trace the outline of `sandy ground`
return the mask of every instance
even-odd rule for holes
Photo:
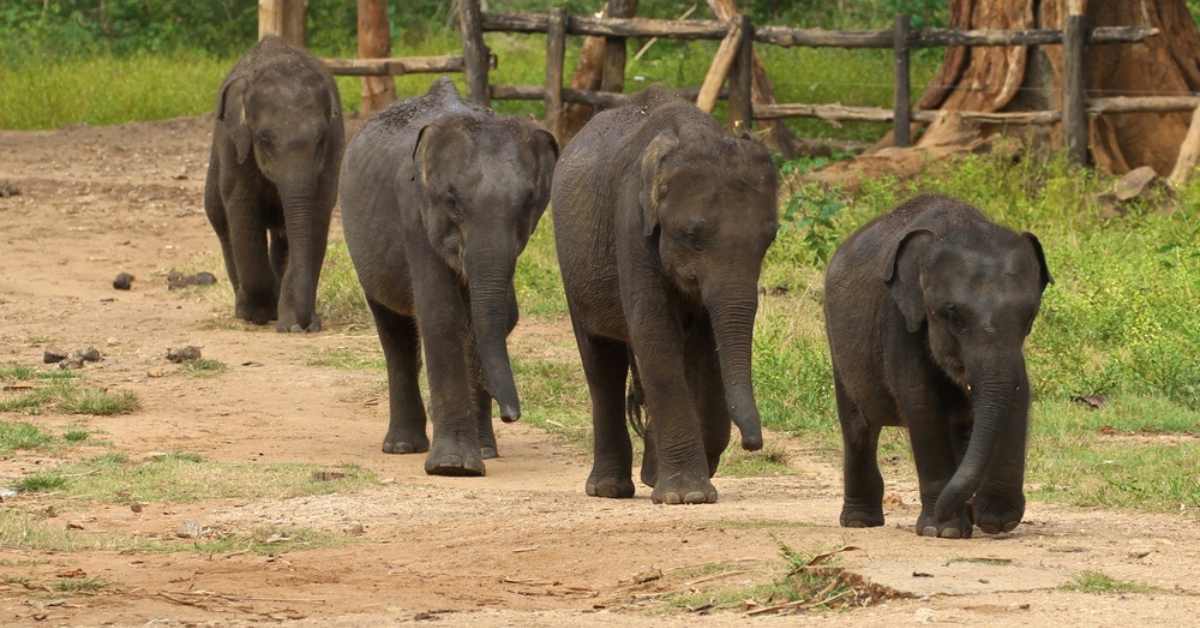
[[[236,325],[214,300],[166,290],[165,272],[207,260],[228,290],[201,202],[210,121],[184,120],[41,133],[0,132],[0,179],[16,185],[22,194],[0,200],[0,361],[36,365],[44,347],[100,346],[107,359],[86,369],[87,383],[137,393],[144,407],[132,415],[84,420],[132,458],[155,451],[190,451],[218,461],[353,463],[374,471],[384,481],[359,492],[282,500],[219,500],[190,504],[150,503],[138,514],[121,505],[79,504],[47,525],[82,522],[87,531],[169,536],[185,520],[247,531],[266,524],[361,532],[336,547],[266,556],[251,554],[43,552],[0,547],[0,624],[232,625],[268,621],[317,626],[370,626],[431,621],[448,625],[531,626],[814,624],[863,626],[904,624],[981,623],[988,625],[1190,625],[1200,612],[1200,529],[1185,517],[1064,508],[1033,502],[1022,525],[1013,534],[959,542],[915,537],[916,493],[911,483],[889,481],[888,527],[866,531],[839,529],[840,471],[827,455],[816,455],[803,440],[771,436],[790,450],[794,476],[715,480],[722,501],[695,507],[654,507],[644,486],[635,500],[598,500],[583,496],[589,456],[555,436],[522,424],[498,427],[503,458],[490,462],[483,479],[434,478],[422,473],[423,456],[386,456],[379,451],[386,421],[380,373],[307,366],[312,354],[325,349],[375,346],[371,332],[332,331],[305,337]],[[840,564],[896,595],[869,608],[748,619],[740,609],[695,613],[667,602],[672,594],[746,587],[781,577],[778,542],[810,553],[851,544],[861,549],[841,554]],[[193,343],[231,369],[211,380],[161,375],[166,347]],[[77,568],[112,583],[93,595],[48,595],[27,590],[14,579],[45,580]],[[1062,588],[1085,569],[1152,587],[1150,592],[1096,595]],[[564,322],[519,327],[513,342],[517,352],[542,350],[548,339],[569,344],[569,326]],[[19,452],[0,461],[0,477],[8,479],[58,461]],[[138,276],[132,292],[116,292],[109,285],[119,270]],[[59,431],[80,418],[49,415],[28,419]],[[0,507],[35,508],[38,498],[19,497]]]

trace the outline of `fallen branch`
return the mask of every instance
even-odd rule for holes
[[[633,58],[633,61],[638,61],[660,38],[656,36],[647,41],[637,52]],[[698,5],[693,4],[691,7],[677,18],[679,20],[684,20],[691,16],[696,10]]]
[[[699,584],[713,581],[736,575],[747,573],[747,570],[734,570],[726,572],[720,573],[700,578],[690,581],[684,584],[685,587],[691,587]]]
[[[816,602],[807,602],[804,600],[800,600],[763,608],[753,610],[746,613],[746,616],[755,616],[765,614],[792,610],[799,611],[826,605],[853,592],[852,588],[823,600]]]

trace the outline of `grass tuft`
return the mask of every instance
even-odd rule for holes
[[[1062,587],[1066,590],[1094,594],[1115,594],[1146,593],[1154,591],[1153,587],[1144,584],[1112,578],[1100,571],[1089,570],[1077,574],[1070,583]]]

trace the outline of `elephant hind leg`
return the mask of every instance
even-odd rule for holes
[[[877,463],[877,450],[881,427],[869,424],[847,393],[839,377],[835,374],[835,390],[838,413],[841,424],[844,446],[844,502],[839,524],[844,527],[876,527],[884,525],[882,505],[884,486],[882,476]]]
[[[416,321],[411,317],[398,314],[381,304],[369,299],[368,303],[374,317],[380,341],[387,361],[389,396],[389,426],[383,445],[383,452],[391,454],[418,453],[428,451],[430,443],[426,433],[427,416],[419,390],[420,350]]]
[[[629,365],[628,348],[624,343],[588,335],[577,326],[575,330],[591,398],[594,432],[593,439],[594,455],[593,466],[585,486],[587,495],[595,497],[620,498],[634,497],[635,489],[632,480],[632,445],[626,425],[625,386]]]

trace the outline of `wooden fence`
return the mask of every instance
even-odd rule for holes
[[[1200,105],[1200,97],[1141,97],[1087,98],[1084,80],[1088,46],[1138,43],[1158,34],[1157,29],[1136,26],[1091,28],[1083,15],[1068,15],[1065,30],[972,30],[934,29],[912,30],[909,16],[900,15],[892,30],[848,32],[773,26],[756,27],[745,15],[729,22],[710,20],[675,20],[574,16],[559,8],[548,13],[482,13],[478,0],[462,0],[460,20],[464,50],[463,61],[472,100],[486,105],[493,99],[544,100],[548,126],[556,131],[563,103],[584,103],[604,108],[621,104],[628,96],[612,91],[578,90],[563,87],[565,36],[601,36],[618,43],[629,37],[723,41],[703,87],[681,92],[702,102],[715,100],[727,73],[730,123],[750,127],[754,120],[772,120],[797,117],[812,117],[835,121],[893,122],[897,146],[910,145],[912,122],[932,122],[940,112],[911,110],[910,51],[927,47],[1063,45],[1065,72],[1062,103],[1058,110],[1010,112],[955,112],[964,118],[988,123],[1034,125],[1063,123],[1067,150],[1072,159],[1082,164],[1088,160],[1088,114],[1193,111]],[[757,44],[791,47],[831,47],[849,49],[892,49],[895,57],[895,99],[892,109],[823,104],[751,104],[752,46]],[[489,81],[490,57],[483,38],[485,32],[546,33],[546,78],[543,86],[492,85]]]

